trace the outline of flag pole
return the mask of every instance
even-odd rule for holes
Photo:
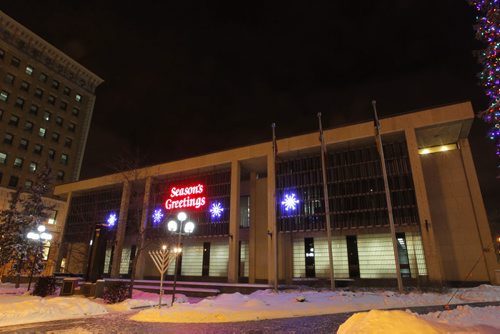
[[[394,255],[395,259],[398,289],[401,294],[403,291],[403,285],[400,270],[400,266],[396,236],[393,214],[392,202],[391,199],[387,173],[385,159],[380,131],[380,124],[378,118],[376,107],[376,102],[374,99],[372,103],[374,115],[375,139],[381,162],[382,171],[384,182],[384,186],[387,206],[389,222],[391,234]]]
[[[330,214],[329,197],[327,184],[326,161],[326,153],[327,153],[324,140],[321,117],[321,111],[316,115],[318,116],[321,147],[322,178],[323,180],[323,190],[325,211],[325,215],[327,235],[328,247],[330,276],[331,286],[331,290],[335,290],[334,270],[333,263],[332,242],[332,238],[330,218]]]
[[[274,232],[272,236],[272,244],[273,248],[274,260],[274,290],[277,291],[278,287],[278,239],[277,241],[278,235],[277,223],[276,214],[275,210]],[[277,151],[277,147],[275,131],[275,123],[272,123],[272,140],[274,174],[274,178],[273,201],[274,205],[276,205],[276,171]]]

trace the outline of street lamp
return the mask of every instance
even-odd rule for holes
[[[44,225],[41,225],[37,227],[37,232],[30,232],[27,234],[27,238],[35,241],[39,241],[41,245],[44,241],[48,241],[52,239],[52,235],[46,232],[45,233],[46,229]],[[28,292],[30,289],[35,265],[38,258],[38,251],[35,251],[33,263],[31,268],[31,272],[29,280],[28,288]]]
[[[177,219],[180,223],[179,225],[176,220],[170,220],[167,224],[167,229],[171,232],[176,233],[178,230],[178,241],[177,245],[173,250],[176,255],[176,263],[174,275],[173,291],[171,305],[172,307],[175,299],[176,284],[177,278],[177,274],[179,267],[179,256],[182,251],[181,244],[181,240],[183,228],[183,224],[187,219],[187,213],[181,212],[177,215]],[[189,221],[184,224],[184,233],[189,234],[193,232],[195,226],[193,222]]]

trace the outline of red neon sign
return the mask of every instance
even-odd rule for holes
[[[199,209],[206,205],[205,185],[201,184],[196,184],[198,185],[180,187],[176,186],[171,187],[169,193],[169,198],[165,202],[165,206],[166,210],[184,209],[189,208]]]

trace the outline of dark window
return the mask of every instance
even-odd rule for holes
[[[56,175],[57,180],[62,181],[64,180],[64,175],[65,175],[64,171],[59,170],[57,173],[57,177]]]
[[[4,110],[2,109],[0,109],[0,121],[2,119],[4,112]]]
[[[4,136],[4,138],[3,142],[6,144],[12,144],[14,136],[12,134],[8,133],[7,132]]]
[[[27,150],[29,143],[29,141],[27,139],[23,138],[21,138],[19,144],[19,148],[22,149]]]
[[[2,59],[3,60],[5,55],[5,51],[2,49],[0,49],[0,59]]]
[[[15,176],[11,176],[9,180],[8,186],[13,188],[17,187],[19,179],[19,177]]]
[[[60,109],[62,110],[66,110],[67,108],[67,102],[63,101],[61,101],[60,105]]]
[[[60,126],[64,125],[63,124],[63,120],[64,121],[62,117],[58,116],[56,118],[56,124]]]
[[[26,121],[24,126],[24,130],[31,132],[33,128],[33,123],[29,121]]]
[[[29,171],[33,173],[35,173],[37,169],[37,163],[35,162],[31,162],[29,166]]]
[[[29,112],[34,115],[37,115],[39,107],[37,105],[33,104],[30,107],[30,108]]]
[[[72,132],[75,132],[76,130],[76,124],[74,123],[69,123],[68,126],[68,130]]]
[[[314,278],[315,276],[315,255],[314,242],[314,238],[304,238],[305,254],[305,263],[306,277],[309,278]]]
[[[32,185],[32,181],[30,180],[25,180],[25,183],[24,188],[27,190],[31,189]]]
[[[64,87],[63,92],[63,94],[69,96],[71,92],[71,89],[68,87]]]
[[[37,87],[34,94],[35,96],[36,97],[41,99],[43,96],[44,91],[42,89],[38,88]]]
[[[210,258],[210,242],[204,242],[203,244],[203,248],[202,267],[202,276],[207,277],[205,276],[209,276]]]
[[[12,57],[11,61],[11,65],[15,67],[19,67],[20,63],[20,59],[19,59],[16,57]]]
[[[14,115],[11,115],[10,119],[9,120],[9,125],[16,126],[17,128],[19,121],[19,117]]]
[[[71,148],[72,144],[72,139],[70,138],[65,138],[65,141],[64,146],[70,148]]]
[[[55,132],[53,132],[51,136],[53,141],[56,142],[60,141],[59,140],[59,135],[60,137],[59,133]]]
[[[348,255],[349,277],[352,278],[359,278],[360,276],[359,261],[358,255],[357,240],[357,236],[355,235],[346,236],[347,249]]]
[[[51,95],[49,95],[48,99],[48,103],[49,103],[53,105],[55,104],[56,98],[55,96]]]
[[[51,84],[52,88],[53,88],[57,90],[58,89],[60,84],[59,83],[57,80],[53,80],[52,82],[52,86]]]
[[[13,85],[13,84],[15,80],[15,76],[9,73],[7,73],[4,78],[4,82],[7,84]]]
[[[72,114],[77,117],[78,117],[79,113],[80,110],[78,108],[74,107],[72,110]]]
[[[18,168],[22,168],[24,160],[22,158],[18,157],[16,157],[14,163],[14,167]]]
[[[22,109],[24,105],[24,101],[25,102],[23,98],[19,97],[17,97],[15,104],[15,106]]]
[[[48,152],[48,157],[52,160],[56,159],[55,158],[55,150],[51,149],[49,149]]]
[[[48,111],[45,111],[44,114],[43,119],[46,121],[50,121],[51,115],[52,114]]]
[[[41,155],[41,154],[43,150],[43,146],[40,144],[35,144],[35,146],[33,152],[34,153],[40,155]]]
[[[3,91],[0,91],[0,100],[6,102],[7,102],[9,97],[9,93],[5,91],[1,90]]]
[[[45,82],[46,82],[47,78],[47,75],[44,73],[40,73],[39,78],[40,81]]]
[[[29,91],[30,85],[28,82],[24,81],[22,81],[20,87],[21,90],[25,91]]]
[[[68,164],[68,160],[69,158],[67,154],[61,154],[60,163],[66,165]]]

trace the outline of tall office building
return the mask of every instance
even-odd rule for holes
[[[54,184],[78,180],[95,102],[95,89],[103,80],[93,73],[4,13],[0,10],[0,210],[6,207],[12,191],[17,188],[26,189],[31,187],[36,172],[47,163],[52,167]],[[58,218],[66,211],[65,202],[47,198],[46,201],[55,206],[46,224],[53,237],[52,245],[46,243],[47,273],[53,269],[53,259],[58,250],[54,246],[59,244],[64,225]]]

